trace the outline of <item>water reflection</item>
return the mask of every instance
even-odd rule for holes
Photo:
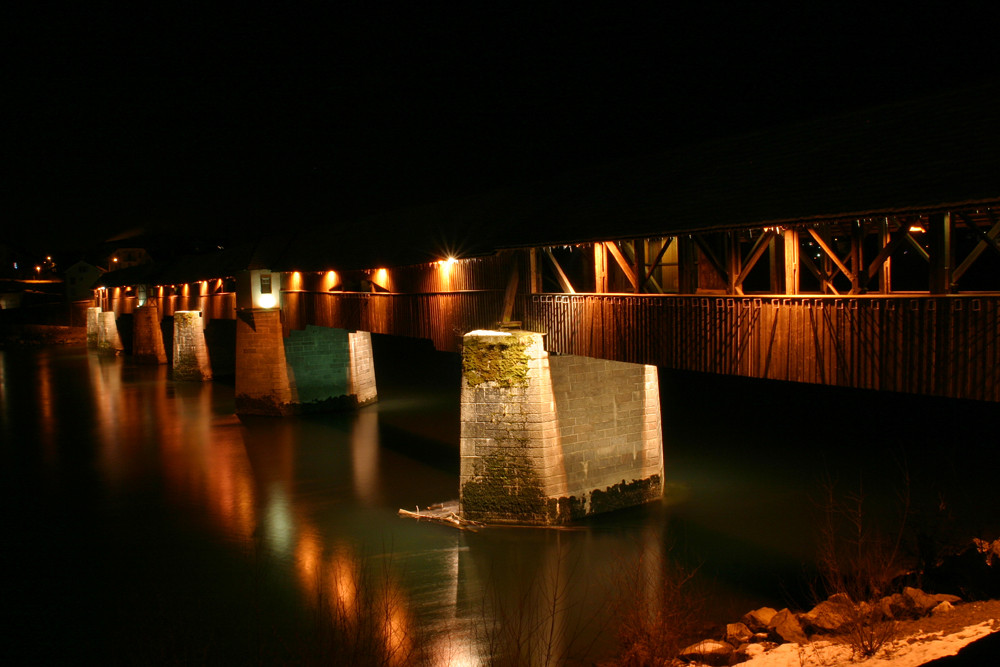
[[[397,517],[397,509],[455,498],[458,482],[457,391],[411,391],[350,414],[284,419],[234,418],[232,388],[221,383],[173,383],[164,367],[135,367],[123,359],[77,351],[0,352],[0,404],[8,507],[17,507],[11,531],[18,563],[8,597],[33,662],[64,662],[82,652],[123,656],[122,662],[149,662],[165,652],[203,662],[363,663],[378,655],[387,664],[475,665],[500,657],[513,662],[593,662],[615,651],[615,630],[631,608],[655,616],[667,610],[662,591],[682,572],[698,568],[729,607],[716,620],[731,620],[753,606],[785,604],[785,586],[809,557],[808,491],[813,478],[809,448],[784,449],[773,440],[801,441],[769,429],[747,446],[744,427],[756,416],[749,410],[737,420],[685,419],[710,392],[677,391],[664,424],[689,424],[666,440],[669,488],[685,490],[665,502],[590,520],[572,530],[498,528],[469,533]],[[985,478],[995,467],[992,413],[965,408],[952,423],[964,429]],[[933,444],[926,421],[908,435],[911,442]],[[997,516],[996,496],[976,499],[981,513]],[[789,434],[803,433],[804,424],[791,424]],[[827,451],[843,445],[831,435]],[[36,630],[54,627],[57,639]]]

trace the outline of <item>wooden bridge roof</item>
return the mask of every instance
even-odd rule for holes
[[[549,182],[432,205],[403,210],[298,233],[272,246],[272,268],[356,268],[421,263],[455,252],[465,257],[507,247],[560,244],[800,223],[815,221],[947,210],[963,206],[1000,202],[1000,86],[988,85],[708,142],[658,155],[575,171]]]
[[[438,204],[400,210],[356,220],[333,221],[323,226],[297,226],[293,219],[280,226],[276,235],[252,246],[145,269],[159,283],[183,282],[232,274],[243,268],[269,268],[275,270],[346,270],[419,264],[452,255],[464,257],[488,254],[502,248],[570,244],[590,241],[664,236],[687,233],[949,210],[982,204],[1000,204],[1000,85],[988,85],[708,142],[657,155],[574,171],[554,180],[522,188],[497,191]],[[104,284],[128,284],[137,280],[116,280],[116,272],[105,276]]]

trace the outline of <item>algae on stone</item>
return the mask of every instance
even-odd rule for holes
[[[510,342],[485,342],[475,339],[464,341],[462,360],[465,381],[471,386],[476,386],[490,381],[500,387],[526,386],[528,382],[528,366],[529,358],[527,354],[528,343],[512,336]]]
[[[499,448],[484,457],[476,474],[463,485],[461,492],[462,513],[465,518],[497,522],[531,523],[535,522],[546,523],[548,500],[542,490],[540,480],[530,461],[522,454]]]

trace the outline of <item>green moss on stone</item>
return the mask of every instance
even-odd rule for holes
[[[595,514],[636,506],[658,499],[662,496],[662,483],[659,475],[654,475],[648,478],[629,482],[624,481],[603,490],[595,489],[591,493],[590,513]]]
[[[529,358],[527,354],[528,343],[512,336],[510,342],[485,342],[475,338],[466,340],[463,346],[463,372],[466,382],[471,386],[476,386],[490,381],[500,387],[526,386],[528,382],[527,376]]]
[[[461,492],[462,513],[464,517],[472,520],[499,523],[547,523],[548,500],[542,490],[539,478],[530,461],[523,455],[503,449],[498,449],[483,458],[475,475],[463,485]]]

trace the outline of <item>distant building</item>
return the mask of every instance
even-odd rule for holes
[[[65,281],[67,297],[70,302],[92,299],[94,286],[105,271],[85,261],[79,261],[68,268],[65,274]]]

